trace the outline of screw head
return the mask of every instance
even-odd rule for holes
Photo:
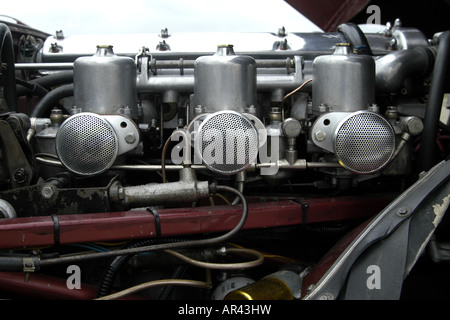
[[[403,217],[408,215],[409,213],[409,212],[408,208],[404,207],[402,207],[398,209],[396,213],[399,216]]]
[[[322,131],[319,131],[315,133],[315,138],[316,136],[317,141],[321,142],[325,140],[326,138],[326,133]]]
[[[136,140],[136,138],[134,134],[132,133],[128,133],[125,137],[125,141],[129,144],[133,144]]]
[[[55,192],[51,186],[44,186],[41,190],[41,194],[43,198],[47,199],[51,199],[54,195]]]

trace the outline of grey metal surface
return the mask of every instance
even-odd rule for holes
[[[111,186],[110,194],[112,195],[112,200],[128,208],[133,208],[158,204],[167,204],[188,201],[195,201],[200,199],[209,197],[210,193],[208,181],[198,181],[195,174],[195,171],[187,167],[183,167],[180,171],[180,177],[179,181],[159,184],[154,183],[137,186],[125,186],[115,185]]]
[[[332,111],[352,112],[366,109],[375,102],[375,64],[372,57],[364,55],[359,55],[349,52],[349,47],[344,44],[336,46],[335,52],[331,55],[318,56],[313,63],[313,93],[312,97],[313,101],[313,111],[320,114],[319,107],[322,105],[327,107]]]
[[[61,125],[56,136],[56,150],[59,158],[64,165],[72,172],[82,175],[93,175],[101,173],[108,169],[114,162],[118,153],[118,138],[112,126],[103,118],[94,114],[88,114],[80,113],[69,118]]]
[[[93,175],[102,173],[111,167],[115,161],[118,155],[128,152],[135,148],[139,142],[140,138],[138,129],[132,120],[122,115],[114,115],[104,116],[93,113],[79,113],[70,117],[62,124],[57,133],[56,138],[56,151],[59,158],[66,168],[75,173],[82,175]]]
[[[214,113],[206,117],[199,127],[195,143],[195,149],[198,155],[205,165],[212,171],[223,174],[235,174],[246,169],[256,161],[259,148],[259,142],[258,133],[252,122],[243,115],[233,111],[224,111]]]
[[[423,48],[419,48],[396,51],[388,54],[375,60],[376,66],[376,80],[377,90],[380,92],[392,92],[401,89],[403,83],[407,77],[414,76],[423,76],[427,71],[431,62],[430,54]]]
[[[365,111],[359,111],[354,113],[338,112],[332,112],[324,114],[317,119],[312,128],[311,135],[312,141],[318,146],[330,152],[335,153],[340,164],[352,172],[360,174],[368,174],[376,172],[385,167],[389,162],[395,150],[395,134],[393,129],[389,122],[377,113]]]
[[[194,107],[201,106],[207,112],[214,112],[226,110],[232,110],[243,113],[247,107],[256,105],[256,62],[252,57],[248,56],[236,55],[231,45],[220,45],[214,55],[200,57],[195,61],[194,72]]]
[[[444,216],[449,204],[450,190],[449,178],[450,174],[450,162],[442,161],[427,172],[415,183],[398,197],[373,219],[353,240],[334,261],[331,266],[314,285],[310,286],[309,292],[303,298],[307,300],[316,299],[325,299],[356,298],[350,293],[354,289],[358,299],[393,299],[398,298],[401,284],[382,281],[380,289],[375,289],[365,284],[370,275],[367,271],[368,266],[377,265],[383,273],[387,272],[387,279],[403,280],[408,274],[424,251],[428,242]],[[395,259],[383,259],[382,257],[389,254],[384,250],[394,250],[399,246],[406,246]],[[365,275],[364,281],[355,281],[359,288],[351,287],[346,287],[349,277],[357,276],[360,272],[359,279],[362,279],[361,272]],[[351,279],[350,285],[356,283]]]
[[[111,46],[99,46],[95,55],[88,57],[81,57],[76,60],[74,64],[74,106],[81,109],[84,112],[92,112],[100,114],[113,114],[124,113],[128,107],[132,119],[137,117],[136,76],[136,66],[133,59],[115,55]]]

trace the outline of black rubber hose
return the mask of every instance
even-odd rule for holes
[[[0,257],[0,271],[22,271],[23,269],[23,258],[19,257]]]
[[[38,118],[43,117],[48,117],[49,114],[54,106],[58,103],[60,99],[67,97],[73,96],[74,88],[73,84],[68,84],[59,87],[51,91],[41,99],[38,103],[34,108],[30,116],[31,118],[34,117]]]
[[[27,83],[31,84],[35,84],[40,86],[48,90],[49,90],[53,87],[73,83],[73,70],[69,70],[67,71],[62,71],[52,74],[47,75],[36,79],[31,80]],[[26,95],[30,93],[30,89],[26,86],[18,84],[17,89],[17,96],[22,96]]]
[[[424,128],[420,142],[420,160],[419,164],[422,171],[427,171],[432,168],[436,160],[436,141],[439,124],[440,115],[444,93],[446,77],[448,76],[450,60],[450,30],[441,34],[439,38],[439,45],[434,66],[430,89],[424,119]]]
[[[117,274],[125,263],[126,263],[131,256],[129,255],[116,256],[108,266],[106,271],[99,285],[97,293],[97,298],[99,298],[111,294],[112,288]],[[131,244],[125,247],[128,249],[137,248],[151,245],[157,243],[158,239],[145,239]],[[184,241],[180,239],[179,242]]]
[[[117,274],[121,267],[126,263],[130,256],[128,255],[124,255],[122,256],[118,256],[114,258],[112,262],[108,265],[107,269],[100,282],[97,293],[97,298],[99,298],[110,294]],[[126,247],[127,249],[131,248],[140,247],[146,245],[153,244],[152,240],[144,241],[136,243]]]
[[[4,90],[4,97],[10,111],[17,111],[17,95],[16,88],[15,65],[15,60],[13,42],[12,36],[10,31],[8,27],[4,24],[0,23],[0,61],[2,65],[2,83]]]
[[[25,262],[24,257],[18,257],[10,256],[4,257],[0,257],[0,271],[5,272],[11,271],[18,272],[24,271],[24,268],[28,267],[29,269],[34,268],[39,269],[39,260],[37,257],[29,258],[32,260],[32,264],[29,266],[26,265],[31,262],[29,261]]]
[[[348,42],[351,46],[352,50],[355,50],[359,54],[368,55],[372,55],[371,49],[366,37],[362,31],[359,26],[353,23],[345,23],[347,24],[342,24],[338,26],[337,30],[341,35],[341,37],[344,42]]]
[[[37,83],[28,82],[21,79],[16,79],[16,84],[25,87],[29,91],[23,94],[34,96],[43,97],[50,92],[45,88]],[[20,97],[19,93],[17,93],[17,96]]]

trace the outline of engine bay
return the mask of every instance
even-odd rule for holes
[[[26,297],[55,299],[250,300],[346,299],[377,298],[381,291],[366,286],[367,266],[357,262],[375,252],[389,257],[390,250],[376,247],[393,243],[401,253],[392,254],[401,266],[400,278],[405,278],[426,246],[436,245],[434,232],[448,208],[450,133],[448,62],[449,31],[427,38],[419,29],[402,26],[399,20],[391,25],[378,25],[375,33],[353,23],[342,24],[336,32],[312,33],[290,33],[280,28],[277,33],[203,34],[200,42],[195,34],[169,34],[167,29],[158,34],[107,37],[50,35],[20,37],[18,57],[13,57],[11,32],[3,25],[2,65],[3,98],[0,125],[1,154],[0,173],[0,291],[5,298]],[[383,290],[397,271],[396,267],[388,272],[381,265]],[[397,284],[380,298],[401,298],[402,287]],[[399,249],[398,231],[416,246]],[[445,250],[437,244],[436,258],[445,260]],[[361,269],[359,281],[350,274]],[[417,223],[421,231],[412,232]]]

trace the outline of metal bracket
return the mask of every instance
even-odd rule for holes
[[[26,257],[24,258],[23,259],[23,271],[26,272],[34,272],[36,269],[34,261],[34,259],[30,257]]]

